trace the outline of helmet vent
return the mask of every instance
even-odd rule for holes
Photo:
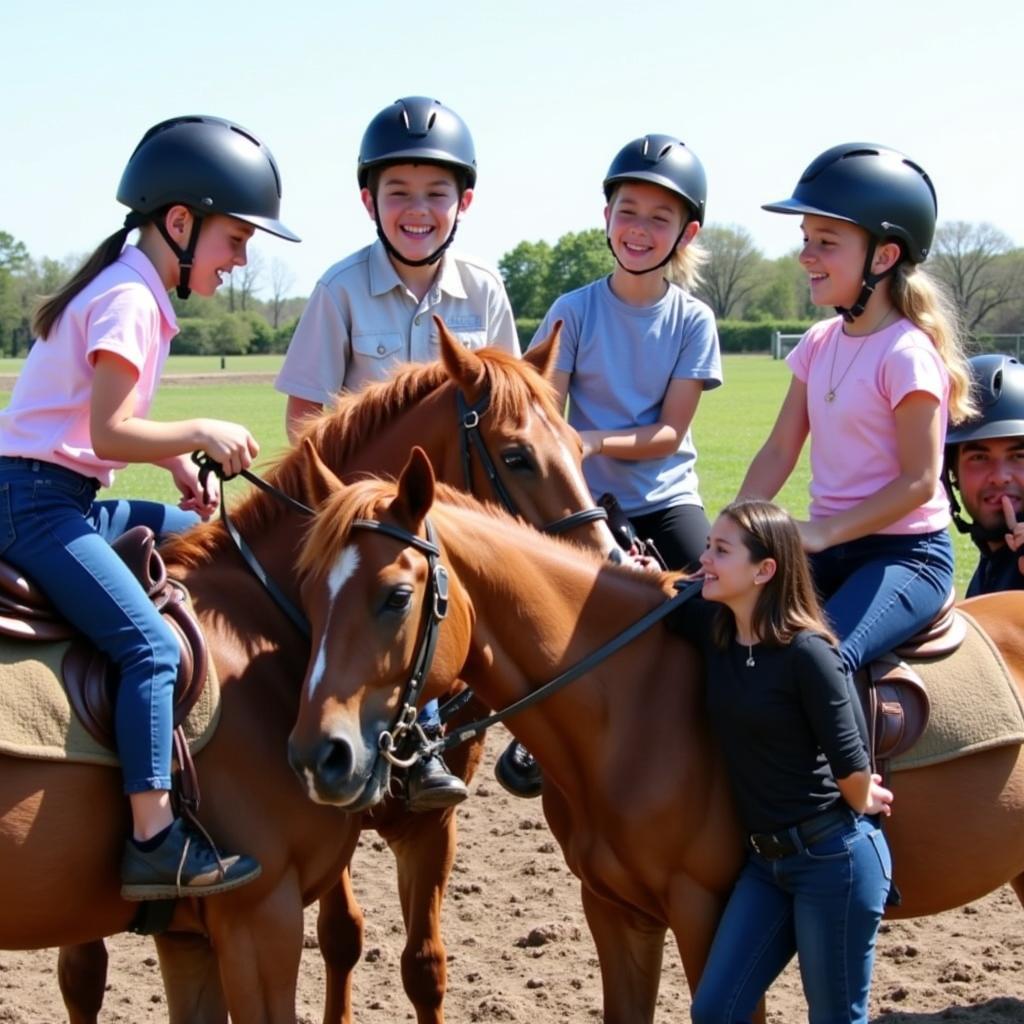
[[[657,160],[661,160],[665,158],[672,150],[672,144],[668,143],[661,148],[657,155]]]
[[[427,123],[427,130],[428,132],[433,128],[436,121],[437,116],[436,112],[432,112],[429,117]]]
[[[232,125],[231,130],[245,138],[258,148],[262,148],[260,141],[248,132],[236,125]]]
[[[1003,371],[1001,367],[996,373],[993,378],[991,391],[996,400],[998,399],[1002,391],[1003,377]]]

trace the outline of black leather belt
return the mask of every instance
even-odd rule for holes
[[[764,859],[771,861],[795,854],[801,850],[834,834],[844,827],[852,826],[856,819],[854,813],[848,807],[838,807],[824,812],[787,829],[772,833],[754,833],[749,836],[749,843],[752,849]]]

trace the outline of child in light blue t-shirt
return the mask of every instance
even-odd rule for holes
[[[562,398],[570,397],[569,420],[583,440],[587,483],[595,495],[613,494],[640,536],[651,539],[671,569],[694,568],[705,546],[709,525],[700,500],[690,427],[702,393],[723,383],[716,326],[711,308],[686,291],[695,284],[704,253],[694,244],[705,215],[706,179],[700,160],[681,142],[666,135],[650,135],[632,141],[617,154],[605,178],[607,240],[617,265],[612,274],[555,300],[533,341],[546,337],[555,321],[564,320],[554,381]]]
[[[649,135],[632,141],[617,154],[605,178],[607,240],[617,265],[612,274],[556,299],[530,344],[547,337],[555,321],[564,321],[553,379],[562,404],[569,398],[569,420],[583,440],[584,474],[594,496],[614,495],[640,538],[651,539],[670,569],[696,568],[710,529],[700,498],[690,426],[703,391],[722,384],[718,336],[712,310],[685,290],[694,284],[703,254],[694,243],[705,215],[706,181],[702,164],[682,142],[666,135]],[[521,744],[513,741],[497,761],[496,776],[503,786],[517,796],[539,796],[542,781],[535,760]]]

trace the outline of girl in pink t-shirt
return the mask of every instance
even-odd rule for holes
[[[148,131],[128,161],[116,198],[131,209],[122,228],[104,241],[67,285],[43,302],[33,324],[37,338],[0,421],[0,554],[35,582],[67,620],[108,656],[119,672],[114,729],[134,826],[122,859],[122,897],[135,900],[211,895],[251,881],[261,870],[252,857],[219,854],[193,825],[174,817],[170,801],[172,700],[179,659],[177,642],[139,583],[108,543],[137,522],[168,533],[212,514],[219,495],[204,495],[188,453],[201,449],[232,475],[249,466],[259,446],[243,425],[207,418],[158,423],[145,418],[177,323],[166,290],[213,295],[226,272],[245,264],[247,242],[257,228],[294,241],[299,240],[279,222],[280,180],[272,155],[255,136],[227,120],[188,116],[163,122]],[[183,497],[179,508],[148,502],[96,502],[99,486],[110,483],[115,470],[133,462],[151,462],[169,469]],[[124,244],[133,229],[139,229],[138,246]]]
[[[811,327],[787,359],[794,378],[769,438],[754,459],[740,489],[740,495],[773,498],[790,474],[809,433],[811,438],[811,519],[798,524],[846,664],[852,671],[909,638],[936,615],[953,587],[953,551],[947,531],[949,511],[940,476],[946,421],[958,422],[972,413],[967,370],[949,301],[920,267],[932,243],[936,218],[936,194],[927,173],[900,153],[880,146],[853,143],[834,147],[817,157],[803,173],[791,198],[763,207],[774,212],[801,215],[804,243],[799,260],[809,275],[812,302],[835,307],[839,316]]]

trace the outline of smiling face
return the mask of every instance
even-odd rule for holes
[[[608,237],[614,253],[622,265],[630,270],[641,271],[652,269],[665,259],[677,243],[685,223],[685,207],[682,199],[658,185],[637,181],[626,181],[618,186],[605,212]]]
[[[234,218],[220,215],[213,215],[205,217],[200,232],[189,282],[191,289],[201,296],[212,296],[223,282],[224,276],[230,274],[235,267],[247,265],[247,245],[256,230],[252,226]]]
[[[473,194],[470,188],[460,194],[456,174],[445,167],[427,164],[400,164],[384,168],[380,173],[375,196],[366,188],[360,193],[365,207],[372,219],[376,208],[385,237],[406,260],[415,261],[428,258],[446,242],[457,222],[459,215],[469,208]]]
[[[800,263],[809,276],[811,302],[816,305],[850,307],[856,302],[862,286],[869,236],[865,230],[846,221],[815,215],[805,215],[801,224],[804,242],[799,256]]]
[[[973,520],[989,531],[997,531],[1005,528],[1005,517],[1002,502],[1004,496],[1010,500],[1018,522],[1024,513],[1024,437],[1006,437],[965,442],[960,445],[956,461],[955,472],[963,504]]]

